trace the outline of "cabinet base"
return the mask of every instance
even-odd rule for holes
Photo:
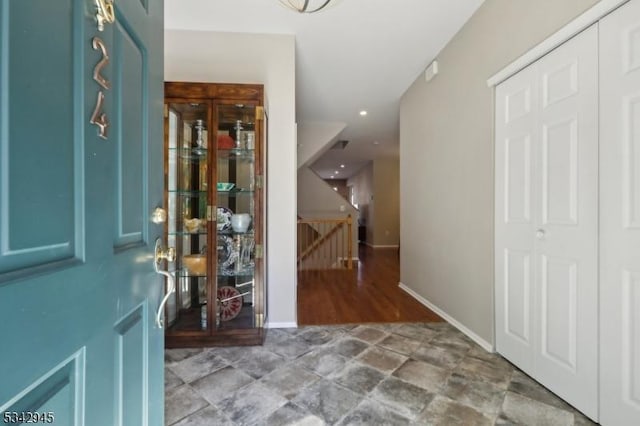
[[[190,335],[165,335],[165,349],[180,348],[211,347],[222,346],[258,346],[264,344],[265,330],[261,328],[259,329],[243,329],[227,330],[223,331],[219,330],[213,335],[198,334]]]

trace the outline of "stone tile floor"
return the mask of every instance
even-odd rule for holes
[[[166,350],[165,387],[166,392],[165,413],[166,424],[179,426],[224,425],[448,425],[588,425],[592,422],[499,356],[487,352],[447,323],[406,324],[372,324],[337,326],[312,326],[295,329],[268,329],[264,346]]]

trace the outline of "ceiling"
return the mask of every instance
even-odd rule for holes
[[[401,96],[480,5],[483,0],[334,0],[331,6],[320,12],[312,14],[300,14],[283,7],[278,0],[165,0],[165,27],[169,29],[184,29],[210,31],[273,34],[294,34],[296,38],[296,111],[298,123],[327,121],[347,123],[346,127],[339,138],[350,142],[344,150],[330,150],[313,164],[311,168],[327,179],[337,171],[336,179],[349,177],[370,161],[380,155],[398,155],[399,141],[399,101]],[[363,110],[367,111],[366,117],[359,114]]]

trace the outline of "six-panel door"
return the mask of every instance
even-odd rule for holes
[[[598,269],[598,237],[597,30],[594,25],[496,88],[496,340],[498,351],[553,391],[591,417],[597,419]]]
[[[600,306],[601,310],[600,351],[601,423],[607,425],[640,425],[640,1],[633,0],[600,21],[600,113],[601,171]]]
[[[95,0],[0,1],[0,338],[0,422],[28,422],[36,417],[62,425],[158,425],[163,423],[163,333],[154,324],[154,315],[160,300],[164,280],[153,272],[153,242],[163,229],[148,220],[153,207],[162,205],[162,30],[163,8],[162,0],[128,0],[115,3],[115,23],[105,23],[104,31],[98,31]]]

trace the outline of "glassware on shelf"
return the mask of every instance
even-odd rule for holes
[[[195,120],[194,128],[196,132],[196,137],[195,146],[192,150],[194,154],[201,156],[206,154],[206,150],[205,131],[206,129],[204,124],[204,120],[200,119]]]
[[[254,266],[253,256],[255,244],[255,241],[253,235],[242,235],[238,237],[240,237],[242,241],[241,243],[240,254],[238,262],[240,265],[241,270],[252,270]]]
[[[231,225],[233,231],[239,233],[243,233],[247,232],[251,222],[251,216],[247,213],[241,213],[237,214],[232,214],[231,219],[230,217]]]
[[[245,149],[250,150],[254,150],[255,148],[255,133],[252,131],[249,131],[245,132]]]
[[[244,128],[242,125],[242,121],[240,120],[236,120],[236,124],[234,128],[236,132],[236,137],[235,142],[237,150],[242,148],[242,130],[244,130]]]

